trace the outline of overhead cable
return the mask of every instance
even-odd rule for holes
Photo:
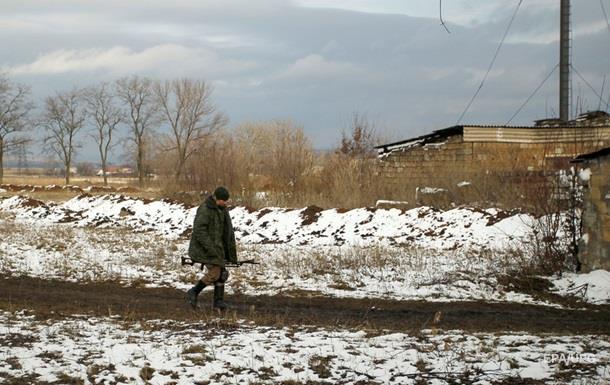
[[[527,98],[524,102],[511,117],[506,123],[505,125],[509,125],[512,121],[521,111],[529,102],[546,82],[552,75],[559,66],[559,64],[556,64],[546,77],[544,79],[536,88]]]
[[[570,65],[571,68],[584,83],[592,90],[595,95],[603,101],[603,96],[599,94],[595,88],[587,81],[573,65]],[[610,95],[607,104],[607,105],[610,104]]]
[[[610,33],[610,24],[606,10],[604,5],[603,0],[600,0],[600,4],[603,14],[604,15],[608,30]]]
[[[442,0],[439,0],[439,16],[441,25],[443,26],[447,33],[451,33],[447,26],[446,25],[445,21],[443,20],[442,13]]]
[[[461,121],[467,112],[479,93],[483,86],[493,66],[503,44],[507,36],[519,10],[523,0],[519,0],[514,12],[509,22],[502,38],[495,52],[487,70],[480,84],[456,123],[457,126]]]

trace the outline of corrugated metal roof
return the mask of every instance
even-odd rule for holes
[[[519,129],[527,129],[538,130],[542,129],[569,128],[576,129],[587,128],[593,128],[606,127],[610,126],[605,124],[593,125],[571,125],[549,126],[516,126],[494,125],[468,125],[466,124],[461,127],[468,127],[491,128],[496,128]]]
[[[436,130],[429,134],[416,137],[375,147],[380,155],[417,145],[422,145],[456,135],[463,135],[465,141],[474,142],[497,142],[520,143],[534,143],[567,142],[577,140],[610,140],[610,125],[579,125],[549,126],[517,126],[465,124]]]
[[[610,126],[602,127],[535,127],[537,128],[496,127],[466,126],[464,130],[463,138],[465,142],[535,143],[560,143],[586,141],[606,140],[610,140]]]
[[[610,155],[610,147],[606,147],[597,151],[580,155],[574,158],[573,162],[581,162],[583,161],[595,159],[600,157]]]

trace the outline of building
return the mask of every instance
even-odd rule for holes
[[[586,272],[599,269],[610,270],[610,146],[598,151],[578,156],[575,161],[587,169],[588,183],[584,196],[584,208],[582,218],[582,237],[579,245],[578,258],[581,264],[581,271]]]
[[[106,175],[109,176],[131,176],[135,173],[134,172],[132,168],[127,166],[107,166],[106,169]],[[102,169],[99,169],[96,174],[98,176],[103,176],[104,172]]]
[[[580,154],[592,152],[610,145],[610,115],[600,111],[581,115],[576,119],[567,123],[552,119],[537,121],[535,126],[510,126],[460,125],[438,130],[426,135],[376,147],[380,161],[378,172],[384,184],[399,193],[388,198],[415,201],[415,192],[425,188],[439,188],[453,196],[459,195],[464,186],[470,190],[486,190],[489,184],[504,184],[513,186],[529,182],[536,178],[557,170],[569,168],[571,160]]]

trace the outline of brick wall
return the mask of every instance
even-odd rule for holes
[[[581,239],[579,246],[579,259],[582,265],[583,272],[587,272],[598,269],[610,270],[610,155],[605,155],[587,162],[591,170],[591,177],[589,181],[589,188],[585,191],[583,219],[583,239]]]
[[[546,171],[570,168],[569,161],[579,154],[590,152],[609,145],[610,141],[600,141],[580,143],[517,143],[495,142],[465,142],[462,135],[456,134],[440,142],[400,149],[384,155],[379,163],[379,173],[384,183],[398,193],[391,198],[414,202],[416,187],[438,187],[447,189],[459,195],[457,184],[463,181],[471,182],[470,189],[484,190],[486,184],[507,182],[518,184],[525,175],[531,176]]]

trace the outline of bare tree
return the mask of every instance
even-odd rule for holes
[[[159,111],[153,91],[152,86],[152,82],[150,79],[133,76],[120,79],[116,82],[118,96],[125,104],[127,110],[126,119],[130,127],[131,133],[130,139],[135,145],[134,149],[136,153],[135,159],[139,182],[140,186],[143,186],[146,167],[146,160],[147,140],[149,132],[159,124]]]
[[[242,175],[242,179],[246,179],[250,176],[257,178],[259,187],[266,189],[294,193],[304,188],[303,183],[304,175],[311,170],[314,160],[314,151],[310,140],[306,137],[302,127],[296,125],[291,121],[276,120],[263,122],[250,122],[242,124],[235,128],[234,136],[237,149],[235,156],[239,159],[236,166]]]
[[[171,130],[172,146],[165,150],[175,150],[177,161],[175,176],[178,181],[184,176],[185,166],[187,161],[197,149],[196,142],[201,141],[225,125],[227,120],[224,115],[218,112],[211,101],[212,87],[202,80],[194,80],[186,78],[156,83],[154,89],[163,115]]]
[[[313,149],[310,141],[305,135],[302,127],[296,125],[290,121],[275,121],[272,125],[272,131],[275,137],[274,144],[271,155],[272,163],[274,165],[272,174],[276,178],[292,192],[299,191],[302,187],[303,174],[313,166]]]
[[[116,105],[114,95],[112,94],[108,83],[101,83],[86,90],[85,97],[87,108],[87,114],[92,119],[94,124],[93,137],[98,147],[101,163],[104,185],[108,185],[107,178],[107,163],[109,152],[116,144],[113,140],[113,135],[118,125],[123,122],[123,114],[121,109]]]
[[[45,102],[45,108],[43,114],[42,123],[47,133],[44,139],[45,146],[47,150],[57,155],[64,165],[65,173],[65,183],[69,185],[71,167],[77,144],[75,140],[76,135],[84,126],[86,115],[82,97],[82,91],[75,88],[74,90],[62,93],[58,93],[53,97],[48,97]]]
[[[343,132],[341,142],[339,149],[339,152],[353,158],[363,159],[376,157],[376,153],[375,146],[377,141],[374,124],[370,123],[366,116],[358,113],[354,113],[349,128],[350,132],[349,135]]]
[[[33,104],[29,99],[30,91],[28,87],[24,85],[11,82],[8,78],[0,73],[0,183],[2,183],[4,175],[4,154],[12,149],[16,148],[27,143],[29,139],[23,136],[16,137],[15,135],[24,131],[27,126],[29,114],[33,108]]]

